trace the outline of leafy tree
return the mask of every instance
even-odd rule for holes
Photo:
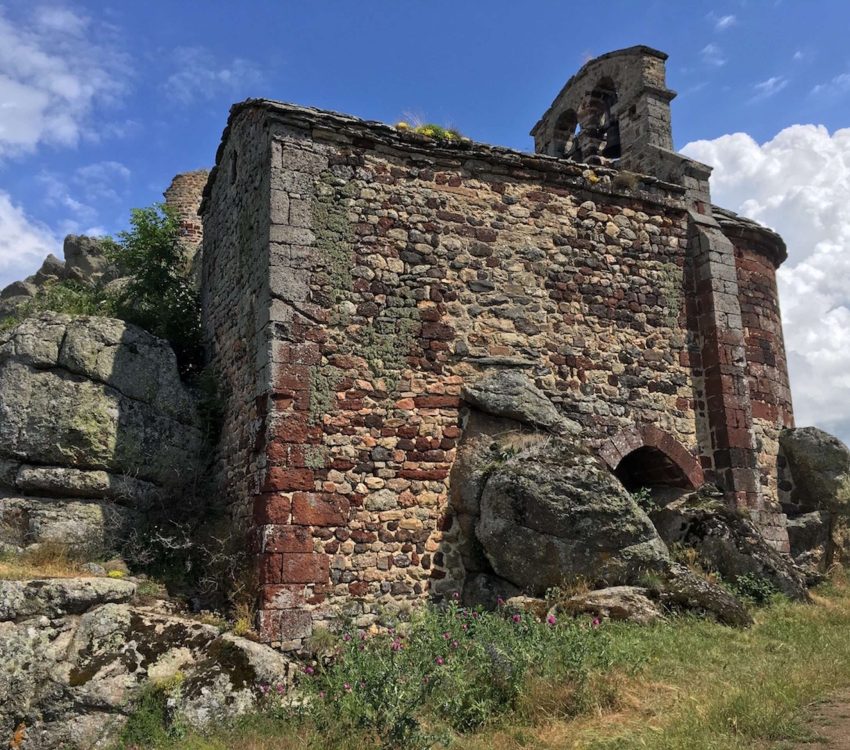
[[[180,228],[179,221],[173,209],[163,204],[155,204],[149,207],[131,210],[130,230],[119,233],[116,240],[110,242],[109,254],[112,260],[129,280],[116,296],[115,307],[118,317],[137,325],[170,342],[175,351],[183,376],[197,373],[202,363],[200,301],[193,280],[189,261],[180,242]]]

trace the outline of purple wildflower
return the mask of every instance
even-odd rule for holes
[[[315,671],[313,667],[311,666],[307,666],[304,670],[304,672],[308,675],[312,676],[313,675]]]
[[[521,615],[517,613],[517,614],[512,615],[512,622],[517,623],[521,622]]]
[[[440,666],[444,665],[445,661],[443,657],[438,656],[437,658],[436,656],[435,663],[439,666]]]
[[[280,683],[278,683],[275,687],[275,689],[278,695],[282,695],[286,692],[286,688],[284,684]]]
[[[546,622],[550,625],[555,625],[556,621],[556,618],[554,614],[549,614],[546,619]]]
[[[347,692],[351,692],[351,688],[352,689],[350,684],[346,682],[345,684],[344,682],[343,689]]]

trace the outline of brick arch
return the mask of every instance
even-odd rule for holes
[[[597,451],[598,455],[610,468],[613,473],[625,457],[637,450],[644,448],[654,449],[664,454],[681,471],[694,490],[705,482],[701,463],[681,443],[668,433],[653,425],[640,427],[635,427],[626,429],[604,442]]]

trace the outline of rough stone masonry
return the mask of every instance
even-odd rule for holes
[[[729,506],[747,510],[767,540],[784,550],[789,542],[779,504],[778,435],[793,419],[775,278],[786,248],[776,233],[711,205],[708,167],[673,152],[664,53],[635,46],[591,60],[569,81],[534,128],[534,155],[465,141],[444,141],[334,113],[261,99],[234,105],[203,197],[202,291],[208,352],[228,395],[217,480],[257,557],[261,637],[283,649],[298,649],[316,625],[345,611],[363,626],[375,620],[381,608],[461,590],[467,574],[458,546],[464,532],[448,504],[451,472],[469,420],[462,387],[497,371],[521,372],[581,430],[581,437],[630,490],[664,483],[691,490],[709,480],[722,488]]]

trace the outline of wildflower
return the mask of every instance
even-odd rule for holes
[[[401,121],[397,123],[396,123],[395,127],[399,130],[409,130],[410,126],[407,122]]]
[[[259,686],[260,692],[264,695],[265,695],[269,692],[269,688],[270,689],[268,684],[263,683]]]
[[[599,627],[601,623],[600,619],[597,617],[593,619],[592,623],[592,627],[595,628]]]
[[[555,625],[556,621],[556,619],[555,615],[550,613],[546,618],[546,622],[550,625]]]
[[[351,692],[352,689],[350,684],[347,681],[343,686],[344,691],[349,692]]]
[[[343,641],[347,642],[351,640],[351,636],[349,633],[345,633],[343,636]]]
[[[443,657],[438,656],[435,660],[435,663],[439,666],[440,666],[444,665],[445,661]]]
[[[403,647],[403,645],[399,639],[395,639],[392,643],[391,646],[391,650],[396,652],[401,650]]]
[[[468,629],[468,624],[465,623],[461,625],[461,628],[465,631],[469,630]]]
[[[499,606],[500,607],[505,605],[505,600],[501,597],[497,597],[497,606]]]
[[[444,632],[442,635],[442,637],[446,640],[447,640],[451,637],[451,633],[449,632]]]
[[[521,615],[517,613],[512,616],[512,622],[517,623],[521,622]]]
[[[312,676],[313,675],[315,671],[313,667],[311,666],[307,666],[304,670],[304,672],[308,675]]]
[[[456,591],[452,593],[452,599],[456,601],[458,601],[460,597],[460,596],[459,592]]]
[[[459,647],[459,643],[457,640],[453,640],[451,646],[453,649],[457,649]]]
[[[278,695],[282,695],[286,692],[286,688],[284,684],[280,683],[278,683],[275,687],[275,689]]]
[[[325,691],[323,690],[318,694],[321,699],[324,699],[325,697]]]

